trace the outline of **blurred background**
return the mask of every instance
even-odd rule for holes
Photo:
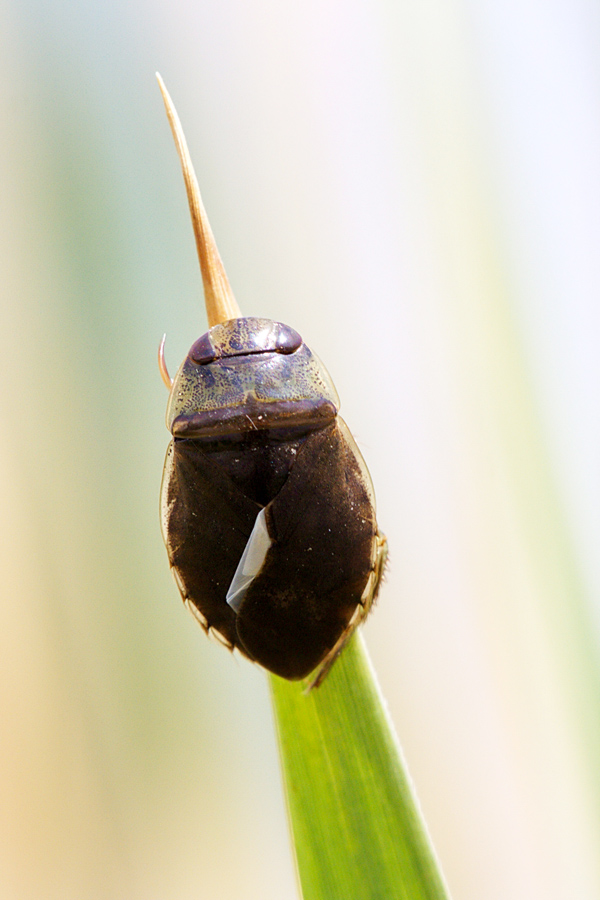
[[[171,372],[206,326],[197,262],[180,171],[154,74],[161,71],[183,121],[206,205],[234,291],[244,312],[293,324],[326,363],[338,387],[344,414],[370,466],[391,551],[388,578],[365,634],[447,879],[456,900],[586,900],[600,896],[600,413],[599,291],[600,199],[600,10],[592,0],[403,0],[231,0],[173,1],[7,0],[0,7],[0,317],[2,390],[0,396],[0,894],[4,900],[193,900],[293,900],[297,897],[265,674],[207,640],[182,605],[169,573],[158,525],[158,490],[168,436],[164,426],[165,391],[156,366],[156,347],[164,330]]]

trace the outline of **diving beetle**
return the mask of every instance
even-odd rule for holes
[[[161,76],[157,76],[183,170],[204,285],[210,330],[195,341],[174,379],[170,379],[164,359],[164,337],[159,350],[159,369],[170,391],[166,421],[173,438],[167,450],[161,490],[161,526],[171,568],[183,600],[205,630],[276,675],[292,680],[303,679],[316,670],[311,687],[321,682],[358,624],[366,617],[377,595],[387,554],[386,538],[378,531],[372,483],[363,458],[339,413],[339,397],[326,369],[293,328],[264,318],[242,317],[227,280],[202,202],[182,128]]]

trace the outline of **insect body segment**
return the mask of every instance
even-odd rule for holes
[[[372,486],[365,464],[343,420],[337,414],[338,398],[328,373],[299,337],[287,340],[293,329],[263,319],[241,318],[217,325],[195,343],[173,382],[167,417],[174,438],[167,453],[162,491],[163,535],[182,595],[227,642],[274,673],[290,679],[304,678],[327,656],[344,633],[358,607],[370,606],[380,578],[374,579],[378,542]]]
[[[240,434],[246,431],[264,430],[269,424],[279,429],[317,426],[334,419],[339,407],[339,399],[328,373],[293,329],[266,319],[240,318],[215,326],[194,344],[174,380],[166,415],[167,427],[177,437],[197,437],[205,439],[212,435]]]

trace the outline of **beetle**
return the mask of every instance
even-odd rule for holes
[[[276,675],[294,681],[318,671],[312,685],[320,684],[357,625],[368,613],[378,592],[387,553],[387,542],[377,528],[374,493],[367,467],[344,421],[339,417],[339,398],[327,370],[294,328],[268,319],[241,316],[227,280],[202,203],[180,123],[164,84],[158,79],[182,164],[202,271],[210,330],[195,341],[172,382],[164,360],[164,337],[159,352],[160,371],[170,391],[166,420],[172,439],[167,451],[161,490],[161,527],[171,567],[183,600],[206,631]]]

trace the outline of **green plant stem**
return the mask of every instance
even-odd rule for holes
[[[305,695],[303,685],[270,676],[291,829],[304,900],[448,900],[449,896],[408,776],[402,754],[382,698],[361,635],[355,635],[321,686]]]

